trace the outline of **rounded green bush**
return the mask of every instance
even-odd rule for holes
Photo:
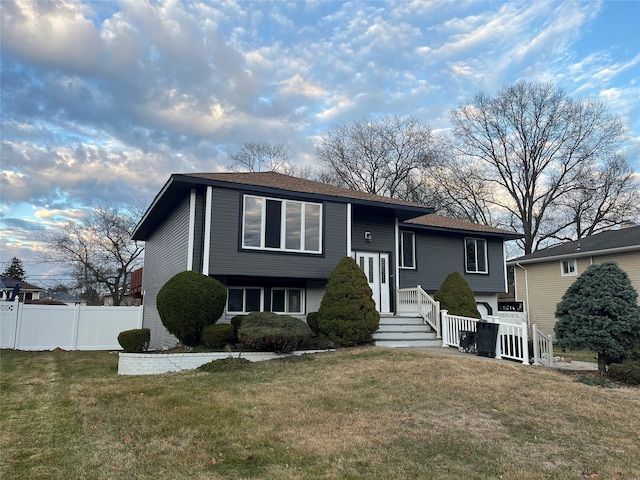
[[[607,374],[611,380],[621,382],[630,385],[640,385],[640,361],[634,361],[628,361],[621,363],[613,363],[609,365]]]
[[[473,318],[482,318],[477,308],[475,297],[471,288],[462,275],[458,272],[453,272],[447,276],[434,296],[434,300],[440,301],[440,308],[448,311],[448,314]]]
[[[238,342],[238,331],[242,322],[246,316],[247,315],[237,315],[233,317],[232,317],[230,322],[233,327],[233,336],[234,342]]]
[[[349,346],[369,343],[373,341],[373,334],[379,327],[380,316],[372,296],[372,291],[368,284],[367,278],[362,270],[351,257],[343,257],[329,277],[326,289],[317,314],[319,336],[332,340],[336,346]]]
[[[315,334],[318,334],[318,312],[312,312],[308,314],[307,315],[306,320],[307,324],[310,328]]]
[[[150,329],[146,328],[134,329],[120,332],[117,338],[118,342],[126,353],[143,353],[148,349],[150,341]]]
[[[222,349],[227,345],[233,343],[234,337],[234,327],[230,324],[215,324],[206,326],[202,329],[201,338],[201,342],[205,347],[215,349]]]
[[[259,350],[264,350],[273,351],[279,353],[289,353],[295,350],[297,346],[312,337],[313,333],[305,322],[294,317],[267,312],[253,312],[244,318],[238,332],[238,338],[241,343]]]
[[[206,326],[214,324],[223,313],[226,302],[226,289],[217,279],[191,271],[184,271],[175,275],[163,285],[158,294],[156,302],[159,315],[165,328],[185,345],[194,346],[200,342],[202,329]]]

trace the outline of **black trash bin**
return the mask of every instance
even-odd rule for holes
[[[471,331],[461,330],[459,333],[459,351],[466,353],[475,353],[476,349],[476,332]]]
[[[481,322],[477,322],[476,342],[477,350],[477,355],[495,358],[496,354],[496,347],[499,325],[494,323]]]

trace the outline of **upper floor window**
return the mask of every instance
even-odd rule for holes
[[[276,199],[245,195],[244,200],[242,231],[242,248],[278,250],[298,252],[321,253],[322,217],[322,205],[315,203]]]
[[[577,259],[570,259],[568,260],[563,260],[561,263],[561,270],[562,276],[573,276],[577,275],[576,260]]]
[[[399,258],[400,268],[406,268],[415,269],[415,236],[414,232],[404,231],[400,231],[399,246]]]
[[[487,248],[487,243],[485,239],[473,238],[465,238],[465,268],[467,273],[488,273]]]

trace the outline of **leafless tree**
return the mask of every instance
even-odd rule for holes
[[[522,82],[512,86],[506,87],[493,98],[481,92],[451,113],[455,139],[453,149],[478,168],[467,170],[470,185],[480,185],[492,192],[486,204],[503,216],[503,222],[508,223],[524,234],[522,245],[525,254],[530,253],[547,240],[558,234],[556,222],[558,214],[570,204],[570,199],[583,189],[586,180],[597,177],[597,173],[616,151],[621,141],[623,129],[619,119],[608,113],[603,104],[589,100],[574,101],[554,85]],[[603,219],[597,219],[595,215],[594,230],[601,226]],[[627,182],[629,177],[617,174],[617,181]],[[614,202],[611,195],[606,196]]]
[[[48,245],[51,257],[66,264],[85,290],[95,285],[101,286],[111,294],[115,305],[120,305],[128,291],[131,272],[141,266],[144,247],[142,243],[131,239],[131,235],[142,213],[139,208],[129,211],[108,205],[94,207],[85,220],[81,223],[69,222],[61,229],[43,238],[44,242]]]
[[[316,155],[323,168],[319,178],[323,181],[356,190],[396,198],[419,198],[423,193],[417,187],[421,186],[420,176],[439,158],[438,144],[430,128],[422,124],[415,117],[401,117],[395,116],[382,118],[376,121],[362,120],[340,126],[322,136],[316,148]]]
[[[229,168],[235,171],[253,172],[272,171],[283,173],[285,169],[290,169],[288,147],[281,144],[273,144],[266,142],[246,142],[239,151],[229,156],[232,162]]]

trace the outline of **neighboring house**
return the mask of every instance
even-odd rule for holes
[[[18,298],[20,302],[24,302],[26,300],[36,300],[40,298],[40,294],[45,291],[44,289],[23,281],[2,275],[0,275],[0,300],[7,300],[11,299],[17,284],[19,288]]]
[[[378,310],[383,314],[395,313],[399,289],[420,286],[429,293],[435,292],[449,273],[460,270],[474,291],[477,299],[489,311],[497,308],[497,293],[506,291],[504,241],[521,237],[513,232],[442,217],[432,213],[433,209],[412,203],[270,172],[255,173],[216,173],[174,174],[158,194],[136,228],[132,238],[145,241],[143,289],[144,293],[144,326],[152,330],[152,347],[175,344],[175,339],[163,327],[156,308],[156,297],[161,286],[174,275],[187,269],[201,272],[220,280],[227,288],[228,298],[223,321],[229,321],[232,316],[253,311],[272,311],[304,318],[319,307],[328,277],[343,256],[352,256],[363,269],[369,281]]]
[[[602,232],[579,240],[558,245],[507,261],[507,265],[514,267],[515,281],[515,300],[524,302],[524,308],[528,315],[530,324],[536,324],[545,333],[552,334],[555,323],[555,308],[567,289],[588,266],[614,260],[628,275],[636,291],[640,292],[640,226]]]
[[[87,302],[80,297],[65,291],[57,291],[46,294],[45,299],[49,299],[57,301],[62,302],[68,305],[80,305],[85,306]]]

